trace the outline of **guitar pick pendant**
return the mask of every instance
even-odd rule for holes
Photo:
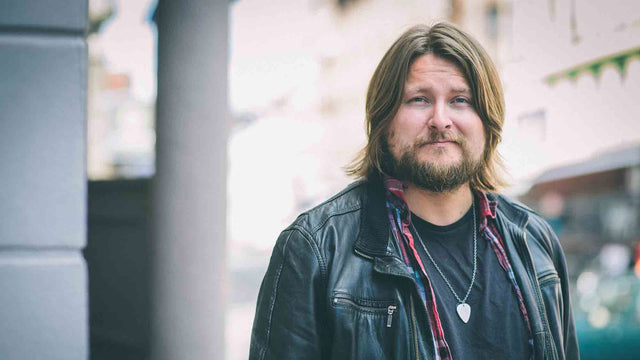
[[[413,223],[409,224],[412,226],[413,232],[418,237],[419,241],[432,264],[445,282],[451,292],[459,303],[456,308],[457,313],[460,319],[466,324],[469,320],[471,311],[470,307],[466,302],[473,287],[475,281],[477,269],[477,244],[476,227],[477,229],[475,206],[475,201],[472,202],[473,224],[473,270],[471,278],[471,282],[467,290],[465,295],[462,299],[458,296],[445,275],[440,269],[431,255],[425,243],[420,236]]]
[[[469,305],[465,303],[461,303],[459,304],[458,304],[456,309],[459,317],[465,323],[467,323],[470,317],[470,312],[471,310]]]

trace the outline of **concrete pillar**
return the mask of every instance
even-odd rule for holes
[[[86,146],[85,136],[86,120],[87,54],[85,35],[88,17],[87,0],[63,0],[57,1],[35,0],[1,0],[0,6],[0,271],[0,359],[7,360],[35,359],[86,360],[88,356],[88,314],[86,265],[81,252],[86,243],[86,195],[87,189],[85,160]]]
[[[228,0],[160,0],[157,11],[158,39],[157,152],[156,176],[153,192],[153,209],[154,279],[151,353],[153,359],[224,359],[226,197],[227,121]]]

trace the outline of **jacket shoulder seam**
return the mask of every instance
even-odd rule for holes
[[[322,282],[325,283],[327,282],[327,267],[326,262],[320,251],[317,243],[314,239],[313,235],[306,229],[302,226],[295,224],[290,227],[292,230],[296,230],[300,232],[300,234],[304,237],[308,244],[311,248],[320,266],[320,271]]]
[[[277,298],[280,278],[281,273],[284,266],[284,255],[282,260],[279,266],[276,274],[276,278],[274,282],[274,295],[270,301],[269,308],[268,318],[267,322],[266,333],[265,345],[260,354],[259,359],[264,359],[267,351],[269,347],[271,326],[273,312]],[[283,256],[289,241],[292,235],[293,231],[290,231],[287,237],[283,246]]]
[[[343,208],[334,212],[331,212],[323,216],[317,225],[312,228],[311,233],[314,234],[318,232],[321,228],[325,226],[326,222],[330,219],[336,216],[344,215],[361,209],[363,205],[354,205],[347,207]]]
[[[556,256],[556,250],[554,244],[554,236],[552,233],[553,231],[546,221],[535,212],[532,215],[533,222],[528,223],[530,228],[535,229],[538,234],[538,236],[533,237],[540,241],[546,249],[549,255],[551,256],[555,264]]]
[[[322,257],[316,244],[309,233],[304,227],[294,224],[285,230],[284,232],[288,232],[288,236],[284,242],[282,250],[282,261],[280,264],[276,274],[276,278],[274,282],[274,295],[269,305],[269,311],[267,323],[265,345],[260,355],[259,359],[265,359],[266,353],[270,346],[270,338],[271,324],[273,316],[273,312],[277,298],[281,273],[284,266],[286,250],[293,233],[297,231],[311,248],[320,266],[320,272],[323,283],[325,285],[327,280],[326,271],[326,263]]]

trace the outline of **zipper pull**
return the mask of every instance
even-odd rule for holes
[[[389,328],[391,327],[393,315],[394,311],[398,308],[396,306],[390,305],[389,307],[388,305],[387,311],[388,315],[387,322],[386,326]]]

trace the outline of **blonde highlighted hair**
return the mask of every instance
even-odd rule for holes
[[[486,139],[481,171],[471,179],[470,184],[475,190],[494,191],[505,185],[502,175],[503,165],[497,150],[497,146],[501,140],[501,133],[504,120],[504,98],[500,79],[494,64],[487,53],[476,40],[455,26],[447,23],[439,23],[433,26],[419,25],[411,27],[400,36],[386,53],[378,65],[369,83],[366,100],[366,126],[368,141],[356,159],[346,168],[347,174],[356,177],[372,178],[385,172],[383,166],[384,146],[390,125],[402,101],[406,79],[411,65],[415,59],[422,55],[431,54],[455,63],[465,76],[472,93],[474,108],[482,120]]]

